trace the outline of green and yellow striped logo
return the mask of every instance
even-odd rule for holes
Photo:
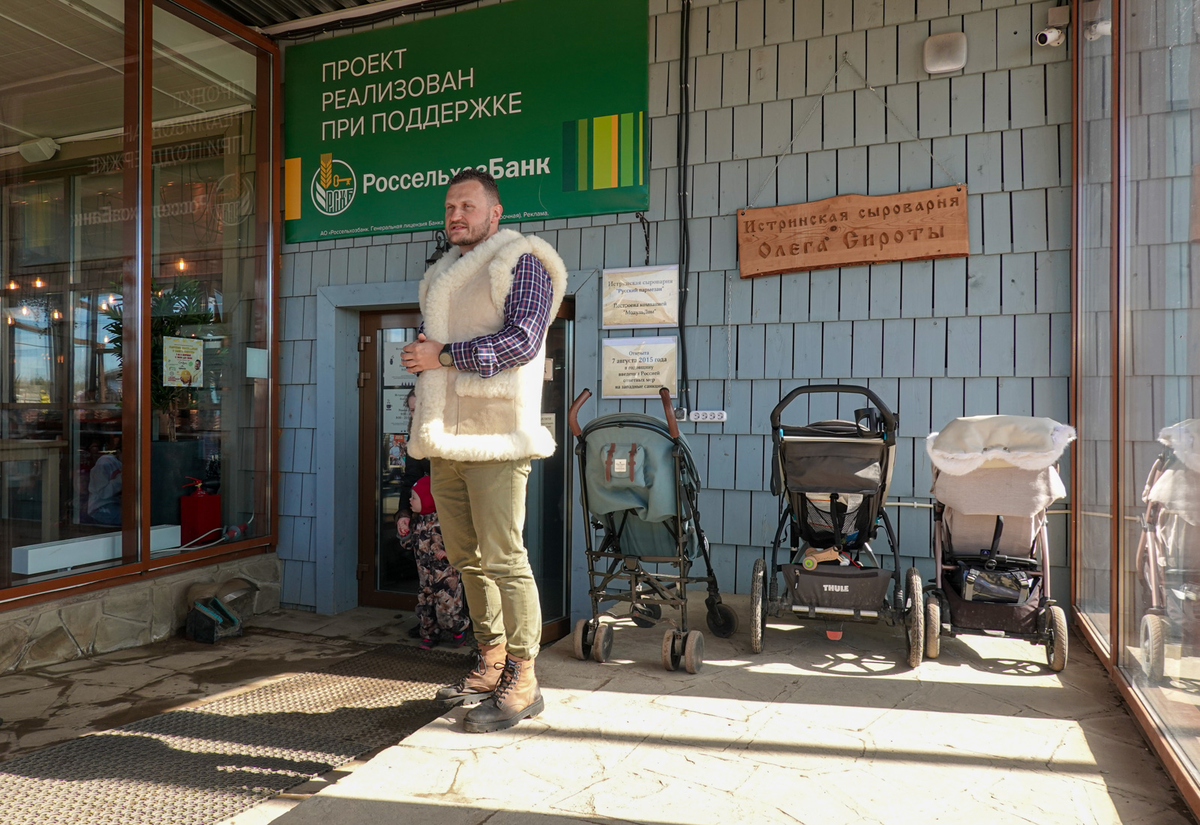
[[[563,191],[582,191],[618,188],[645,184],[648,150],[644,111],[563,122]]]

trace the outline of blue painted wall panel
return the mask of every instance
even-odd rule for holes
[[[683,425],[708,485],[701,494],[705,528],[710,531],[723,590],[747,590],[749,568],[773,537],[777,500],[764,490],[770,461],[768,415],[782,394],[807,380],[868,382],[902,413],[893,493],[928,501],[928,466],[923,437],[957,414],[1030,411],[1065,418],[1070,354],[1070,65],[1066,49],[1033,49],[1031,41],[1048,4],[1000,0],[702,0],[693,7],[690,169],[688,177],[692,266],[683,329],[649,332],[681,335],[688,347],[694,407],[727,410],[727,424]],[[327,286],[412,281],[421,277],[434,237],[430,232],[287,246],[280,299],[280,541],[286,604],[311,605],[319,576],[311,500],[316,470],[313,435],[317,426],[314,363],[321,345],[316,324],[316,291]],[[855,192],[880,195],[966,181],[972,257],[800,272],[743,281],[737,271],[737,209],[804,202]],[[673,0],[651,3],[650,261],[679,261],[676,152],[679,3]],[[575,272],[641,264],[646,252],[641,226],[631,214],[562,219],[517,227],[548,239]],[[599,331],[598,274],[576,274],[574,387],[597,390],[600,340],[631,333]],[[933,79],[922,70],[920,50],[929,34],[962,30],[969,37],[968,62],[964,71]],[[928,509],[892,508],[906,559],[928,562]],[[792,406],[794,423],[843,414],[829,398]],[[1191,152],[1188,127],[1159,100],[1160,130],[1171,130],[1185,157]],[[848,67],[820,98],[844,53],[894,109],[890,115]],[[1150,205],[1189,197],[1186,189],[1149,183],[1140,196]],[[585,419],[606,411],[656,409],[642,401],[596,401],[585,408]],[[1173,157],[1134,152],[1130,163],[1162,167],[1157,179],[1190,172],[1166,170]],[[1137,262],[1138,271],[1165,272],[1178,268],[1162,251]],[[1138,226],[1144,229],[1186,245],[1188,226]],[[1138,296],[1168,294],[1168,283],[1135,282]],[[1165,346],[1155,359],[1189,357]]]

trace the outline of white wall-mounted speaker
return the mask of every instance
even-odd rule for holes
[[[29,163],[41,162],[53,158],[60,148],[59,144],[51,138],[43,137],[30,140],[19,144],[18,149],[22,157]]]
[[[924,68],[927,73],[932,74],[951,72],[961,70],[967,62],[967,39],[964,32],[950,32],[929,37],[924,44]]]

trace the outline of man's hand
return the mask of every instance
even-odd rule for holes
[[[410,519],[407,517],[398,517],[396,523],[398,536],[405,537],[410,533]]]
[[[418,374],[426,370],[440,368],[439,355],[444,345],[440,342],[429,340],[421,332],[416,341],[405,346],[402,350],[402,362],[409,373]]]

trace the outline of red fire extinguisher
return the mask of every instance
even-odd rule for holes
[[[205,491],[201,480],[193,477],[187,477],[190,481],[183,488],[194,488],[192,492],[180,498],[181,545],[185,546],[201,539],[205,539],[204,543],[220,541],[221,515],[221,498],[219,494],[210,494]]]

